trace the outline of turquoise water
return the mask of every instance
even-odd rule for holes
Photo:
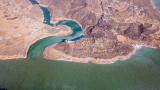
[[[160,0],[152,0],[157,9],[160,10]]]
[[[43,55],[43,52],[46,47],[54,43],[64,42],[62,41],[68,40],[73,41],[75,39],[77,39],[77,40],[81,38],[83,37],[80,37],[84,35],[83,34],[81,27],[76,23],[72,21],[67,21],[63,20],[65,21],[60,21],[55,25],[65,25],[71,27],[73,31],[73,34],[68,36],[52,36],[42,39],[38,41],[30,47],[27,55],[28,58],[35,57],[41,57],[42,59]],[[78,39],[77,38],[78,36]]]
[[[5,88],[9,90],[114,90],[142,90],[147,90],[145,89],[152,90],[156,90],[160,89],[160,50],[153,49],[144,47],[143,48],[142,50],[138,50],[136,54],[131,57],[130,59],[123,61],[119,60],[112,64],[104,64],[98,65],[90,63],[85,64],[79,63],[70,62],[62,61],[47,60],[42,58],[42,53],[45,47],[53,43],[57,43],[63,41],[66,39],[71,40],[75,38],[80,34],[78,33],[82,33],[80,28],[79,27],[75,22],[71,21],[61,21],[55,25],[62,24],[67,25],[73,28],[74,33],[68,37],[61,36],[55,37],[48,37],[38,41],[31,46],[28,52],[27,57],[26,59],[4,60],[6,61],[0,60],[0,88]]]

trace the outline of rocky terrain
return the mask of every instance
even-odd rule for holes
[[[73,42],[68,41],[52,45],[46,48],[44,52],[44,58],[55,60],[68,60],[76,62],[82,62],[86,63],[90,60],[93,63],[112,63],[119,59],[123,60],[128,58],[141,46],[146,46],[154,48],[160,48],[160,26],[159,28],[160,22],[160,14],[158,10],[154,8],[154,7],[150,0],[57,0],[37,0],[41,5],[46,7],[50,10],[51,16],[51,22],[56,22],[59,20],[72,20],[77,22],[82,28],[85,35],[83,39]]]
[[[51,19],[51,23],[56,23],[60,20],[72,20],[79,24],[82,28],[84,33],[85,33],[85,37],[77,41],[66,41],[61,43],[57,43],[50,46],[45,49],[44,53],[44,58],[55,60],[70,60],[76,62],[81,62],[85,63],[89,61],[96,64],[103,63],[114,63],[117,59],[124,60],[128,58],[133,54],[141,47],[139,46],[146,46],[154,48],[160,48],[160,15],[159,11],[155,8],[150,0],[36,0],[42,6],[47,7],[50,12]],[[30,46],[31,45],[38,40],[49,36],[68,35],[72,33],[71,28],[63,25],[52,27],[48,25],[43,24],[44,17],[41,9],[38,4],[33,5],[27,0],[0,0],[0,20],[0,59],[26,58],[27,52]]]
[[[31,45],[38,40],[49,36],[66,35],[72,34],[72,30],[69,27],[61,25],[54,27],[52,27],[48,25],[43,24],[43,13],[39,6],[37,5],[33,5],[28,1],[30,0],[0,0],[0,59],[7,59],[22,58],[26,58],[28,49],[29,49],[30,45]]]

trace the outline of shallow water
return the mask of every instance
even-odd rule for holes
[[[115,63],[111,64],[107,64],[99,65],[88,63],[87,64],[77,63],[62,61],[47,60],[40,57],[29,58],[25,59],[14,60],[0,61],[0,74],[1,72],[0,78],[1,82],[0,83],[0,87],[1,87],[13,90],[51,90],[55,89],[58,90],[95,90],[116,89],[122,89],[120,90],[129,89],[160,89],[160,85],[159,87],[160,81],[160,50],[156,50],[148,48],[145,48],[141,51],[139,51],[129,59],[122,62],[123,61],[116,61]],[[41,44],[42,42],[38,43]]]
[[[157,9],[160,10],[160,0],[152,0],[152,1]]]
[[[62,61],[47,60],[42,58],[42,53],[45,47],[51,44],[52,43],[56,43],[60,42],[65,39],[69,39],[72,40],[75,35],[79,34],[75,32],[74,34],[68,37],[67,38],[63,36],[53,37],[48,37],[38,41],[30,47],[27,58],[26,59],[4,60],[6,61],[0,60],[0,88],[5,88],[11,90],[108,90],[112,89],[121,90],[131,89],[135,90],[140,89],[160,89],[160,50],[153,49],[144,47],[143,48],[142,50],[138,50],[136,54],[131,57],[130,59],[123,61],[119,60],[112,64],[104,64],[98,65],[90,63],[90,62],[86,64],[70,62]],[[77,28],[77,24],[72,24],[75,22],[69,22],[67,23],[62,21],[58,23],[69,25],[67,26],[69,26]],[[81,32],[79,30],[78,28],[77,32]]]

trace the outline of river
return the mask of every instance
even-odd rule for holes
[[[65,39],[69,40],[73,40],[78,37],[82,37],[78,33],[82,33],[79,25],[72,21],[60,21],[55,25],[61,24],[68,25],[66,26],[74,27],[75,33],[67,37],[61,36],[48,37],[38,41],[31,46],[28,52],[26,59],[5,60],[0,60],[0,88],[5,88],[9,90],[110,90],[114,89],[119,90],[134,89],[132,90],[147,89],[160,89],[160,50],[153,49],[145,47],[144,46],[142,50],[138,50],[135,55],[133,55],[130,59],[123,61],[119,60],[112,64],[98,64],[100,65],[90,63],[90,62],[85,64],[81,63],[76,63],[72,62],[48,60],[42,58],[42,53],[45,47],[53,43],[57,43],[65,40]],[[52,25],[48,19],[43,23]]]

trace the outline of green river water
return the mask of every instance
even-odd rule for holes
[[[74,34],[67,37],[63,36],[48,37],[38,41],[31,46],[28,52],[26,59],[4,60],[0,60],[0,88],[4,88],[10,90],[156,90],[160,89],[160,50],[153,49],[145,47],[144,46],[142,50],[138,50],[131,58],[124,61],[119,60],[112,64],[93,64],[89,62],[85,64],[81,63],[77,63],[65,61],[57,61],[44,59],[42,55],[44,48],[53,43],[57,43],[66,40],[64,39],[72,40],[78,36],[83,34],[79,25],[72,21],[62,21],[56,24],[51,24],[46,18],[45,24],[53,25],[63,24],[72,27]],[[33,5],[38,3],[32,3]]]

